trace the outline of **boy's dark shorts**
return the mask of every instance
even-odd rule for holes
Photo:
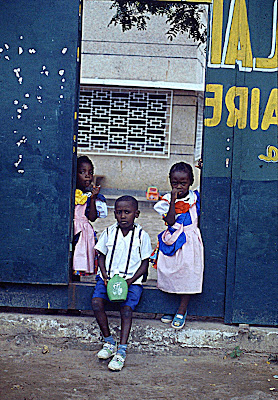
[[[142,285],[138,284],[133,284],[129,286],[126,300],[124,302],[120,302],[120,307],[127,306],[131,307],[133,311],[139,302],[142,294],[143,289]],[[94,292],[92,298],[101,298],[110,302],[110,301],[107,294],[107,289],[103,280],[98,274],[96,277],[96,284]]]

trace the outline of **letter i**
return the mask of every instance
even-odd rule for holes
[[[258,88],[253,88],[251,92],[251,98],[250,117],[250,127],[253,131],[254,130],[258,129],[259,120],[259,116],[260,96],[260,89]]]

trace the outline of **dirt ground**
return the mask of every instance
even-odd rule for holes
[[[73,346],[63,343],[45,339],[41,340],[31,335],[20,337],[0,338],[0,400],[137,400],[179,399],[193,400],[244,400],[269,400],[278,398],[278,381],[274,376],[278,374],[278,364],[268,360],[268,354],[243,354],[239,357],[233,359],[223,351],[190,349],[186,348],[180,349],[178,353],[165,355],[144,353],[140,354],[134,349],[129,349],[125,368],[120,372],[112,372],[107,369],[108,361],[100,361],[95,357],[100,345],[93,348]]]

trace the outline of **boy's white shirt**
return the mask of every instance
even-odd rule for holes
[[[135,224],[135,229],[130,259],[126,279],[131,278],[137,271],[141,264],[142,260],[149,258],[152,252],[150,237],[143,229],[139,240],[139,233],[142,228],[139,224]],[[117,240],[110,273],[110,278],[117,274],[123,277],[125,272],[132,231],[131,231],[124,237],[120,228],[119,230]],[[95,247],[95,249],[99,251],[106,256],[105,265],[107,273],[108,272],[111,255],[116,233],[117,223],[116,223],[108,227],[108,236],[107,233],[107,229],[103,231]],[[143,278],[142,276],[133,283],[135,284],[141,284]]]

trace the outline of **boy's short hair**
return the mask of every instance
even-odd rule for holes
[[[119,202],[123,201],[130,202],[132,203],[136,211],[137,209],[138,211],[138,201],[133,197],[129,195],[126,195],[122,196],[117,199],[116,199],[114,207],[116,208],[116,207],[118,203]]]

